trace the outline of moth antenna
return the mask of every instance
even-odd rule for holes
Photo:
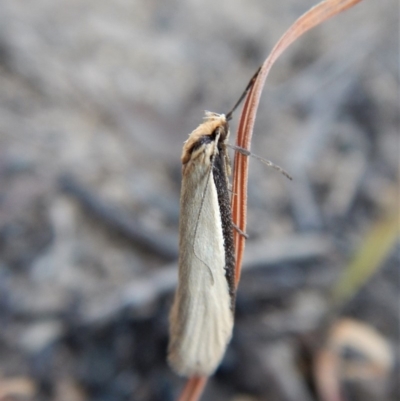
[[[253,85],[261,69],[261,66],[260,66],[255,73],[249,82],[246,88],[242,94],[239,99],[233,107],[230,112],[229,112],[225,115],[226,119],[226,121],[228,121],[232,119],[232,115],[233,113],[237,108],[243,100]]]
[[[246,149],[243,148],[235,145],[226,144],[226,146],[246,156],[250,156],[256,159],[270,167],[274,168],[275,169],[280,172],[289,179],[293,180],[292,176],[279,166],[275,164],[270,161],[252,153]]]

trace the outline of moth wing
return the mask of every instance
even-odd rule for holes
[[[201,163],[194,166],[187,165],[182,181],[181,200],[180,235],[179,282],[170,316],[170,332],[169,361],[172,367],[180,374],[186,376],[212,374],[219,365],[231,336],[233,325],[233,315],[227,280],[225,274],[225,254],[221,220],[216,189],[209,167]]]

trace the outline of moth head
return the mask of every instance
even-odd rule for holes
[[[184,145],[181,159],[183,164],[202,156],[212,156],[213,153],[217,151],[220,146],[224,147],[229,135],[229,125],[224,114],[219,114],[207,111],[205,113],[205,121],[196,128],[190,135]],[[218,143],[214,143],[217,141],[218,139]]]

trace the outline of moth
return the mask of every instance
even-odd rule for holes
[[[230,193],[228,187],[231,170],[227,150],[228,146],[245,155],[251,155],[264,163],[277,169],[290,178],[292,178],[278,166],[237,146],[228,145],[229,133],[229,124],[232,114],[251,88],[260,70],[260,68],[252,78],[242,95],[230,112],[225,115],[211,112],[205,112],[205,121],[192,132],[182,148],[182,182],[180,204],[179,243],[179,274],[178,285],[170,315],[170,339],[168,351],[168,360],[173,369],[179,374],[185,376],[209,376],[217,369],[232,335],[235,298],[235,253],[233,235],[233,229],[237,229],[241,235],[245,235],[232,222]]]
[[[222,358],[232,333],[235,286],[234,279],[235,260],[234,255],[233,230],[228,183],[230,171],[229,161],[226,149],[226,142],[229,136],[229,127],[225,115],[206,112],[205,122],[192,132],[183,147],[182,160],[182,182],[180,208],[179,239],[179,280],[170,316],[169,363],[178,374],[185,376],[208,376],[214,372]]]
[[[182,154],[182,182],[180,202],[179,241],[179,274],[178,285],[170,315],[170,338],[168,350],[168,361],[172,368],[181,376],[209,376],[215,371],[223,357],[226,348],[231,338],[234,319],[235,289],[235,264],[233,232],[234,226],[232,220],[230,195],[228,186],[231,170],[227,147],[229,135],[229,122],[233,112],[249,91],[257,76],[259,69],[251,80],[246,89],[231,111],[225,115],[205,111],[205,121],[194,130],[184,144]]]

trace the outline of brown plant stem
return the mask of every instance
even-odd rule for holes
[[[199,400],[202,393],[207,382],[207,377],[200,377],[194,376],[189,379],[186,384],[178,400],[179,401],[195,401]]]
[[[273,64],[286,49],[291,44],[306,32],[330,18],[363,0],[325,0],[313,7],[299,18],[294,23],[283,35],[274,47],[268,57],[263,64],[255,82],[246,97],[243,109],[240,117],[238,130],[236,138],[236,145],[250,151],[253,130],[258,106],[265,81]],[[242,232],[246,232],[247,201],[248,157],[236,152],[234,160],[232,199],[232,218],[234,223]],[[198,401],[207,382],[207,378],[192,377],[188,380],[178,401]],[[235,282],[237,287],[239,283],[245,245],[245,238],[234,229],[236,266],[235,271]]]
[[[337,14],[357,4],[360,0],[327,0],[318,4],[312,8],[295,21],[293,25],[287,30],[274,47],[268,57],[263,64],[253,86],[247,96],[240,118],[238,130],[236,137],[236,145],[250,151],[252,137],[256,115],[263,88],[267,77],[272,66],[279,57],[288,47],[292,43],[306,32],[316,26]],[[247,198],[248,164],[248,157],[236,152],[234,161],[233,184],[232,211],[233,222],[241,231],[246,232]],[[244,251],[245,243],[245,238],[234,231],[236,255],[236,262],[235,281],[237,287],[239,282]]]

